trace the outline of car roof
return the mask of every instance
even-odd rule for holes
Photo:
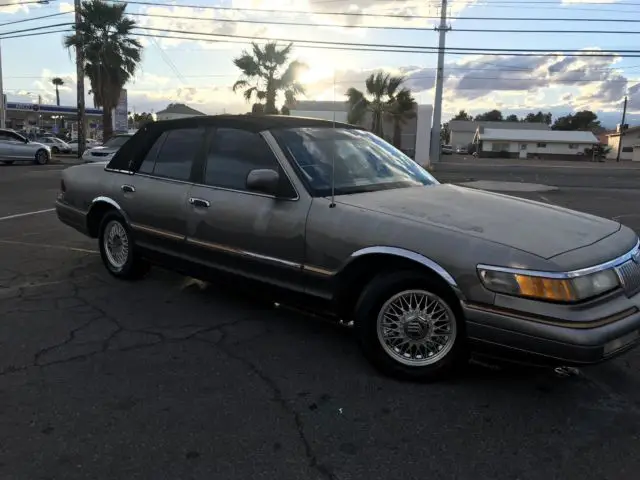
[[[273,129],[286,128],[322,127],[329,128],[334,127],[354,129],[360,129],[361,127],[345,123],[313,118],[302,117],[283,115],[224,115],[216,115],[200,116],[169,120],[164,120],[147,124],[150,129],[159,129],[163,130],[167,129],[184,128],[198,126],[217,126],[231,128],[237,128],[257,132]]]

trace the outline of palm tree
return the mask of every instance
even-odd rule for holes
[[[392,121],[393,125],[393,143],[396,148],[401,148],[402,132],[402,126],[411,118],[415,117],[417,104],[410,91],[406,88],[402,88],[391,101],[386,112],[386,117]]]
[[[365,81],[366,93],[352,87],[347,90],[346,94],[349,107],[348,118],[349,123],[357,124],[361,123],[367,113],[371,113],[371,131],[382,138],[383,135],[383,117],[397,117],[397,121],[400,125],[409,114],[408,106],[414,107],[415,101],[407,88],[401,88],[405,78],[401,76],[394,76],[380,71],[369,76]]]
[[[83,2],[80,11],[81,21],[74,33],[67,35],[64,40],[64,44],[67,49],[82,48],[85,60],[84,71],[90,81],[91,89],[89,93],[93,94],[94,106],[103,108],[103,137],[105,141],[110,138],[113,132],[112,119],[112,110],[117,106],[123,87],[133,76],[141,60],[142,45],[131,36],[137,23],[124,15],[127,4],[108,4],[101,0],[88,0]]]
[[[298,82],[298,77],[302,70],[308,68],[303,62],[293,61],[287,64],[293,46],[292,42],[285,47],[279,48],[277,42],[269,42],[262,46],[252,42],[252,52],[244,50],[241,56],[233,60],[234,64],[242,73],[240,78],[233,86],[233,91],[244,89],[243,96],[249,102],[255,97],[258,102],[265,101],[264,114],[277,114],[276,99],[279,92],[283,92],[285,97],[285,105],[292,105],[295,101],[296,95],[304,94],[304,87]]]
[[[63,86],[65,84],[64,83],[63,79],[59,77],[54,77],[51,81],[54,86],[55,86],[56,96],[56,105],[60,107],[60,102],[59,87]]]

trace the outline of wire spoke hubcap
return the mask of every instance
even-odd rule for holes
[[[393,358],[403,364],[413,366],[424,366],[434,364],[447,355],[453,346],[457,333],[455,317],[451,309],[444,300],[432,293],[424,290],[408,290],[399,293],[390,298],[381,308],[377,321],[377,328],[378,338],[385,351]]]
[[[110,221],[105,229],[104,240],[104,245],[105,253],[110,264],[117,269],[123,268],[127,261],[129,253],[129,239],[126,231],[120,222],[116,221]]]

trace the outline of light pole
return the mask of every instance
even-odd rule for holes
[[[6,128],[6,108],[3,85],[2,63],[1,42],[0,40],[0,128]]]

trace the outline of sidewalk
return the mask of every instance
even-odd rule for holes
[[[551,168],[598,169],[640,169],[640,162],[607,160],[603,162],[579,161],[539,160],[530,160],[487,158],[476,159],[471,156],[457,156],[441,156],[440,162],[433,165],[437,168],[438,165],[473,165],[479,167],[528,167]]]

